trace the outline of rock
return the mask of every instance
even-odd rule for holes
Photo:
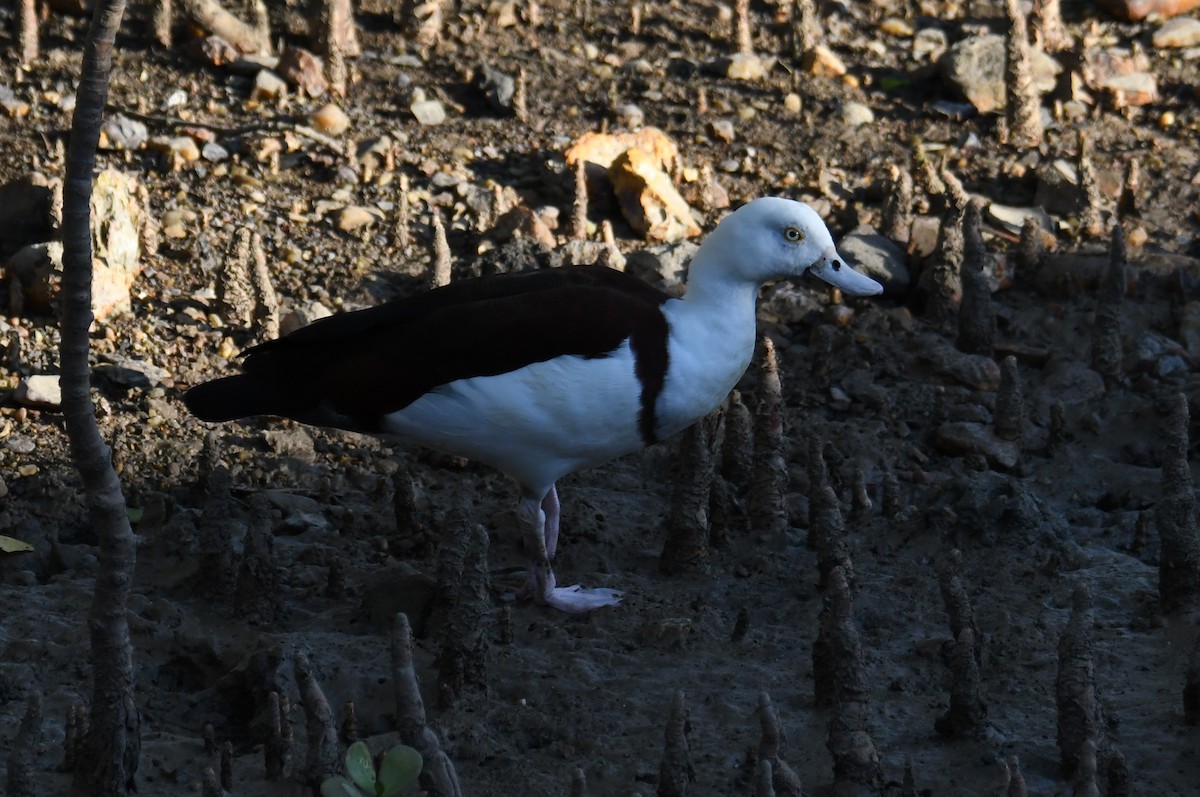
[[[1177,17],[1166,22],[1153,34],[1152,41],[1154,48],[1186,48],[1200,45],[1200,19],[1189,17]]]
[[[282,318],[280,324],[280,335],[284,336],[315,321],[333,315],[332,311],[319,302],[314,301],[302,307],[294,309]]]
[[[1052,357],[1041,370],[1041,378],[1034,395],[1039,417],[1048,418],[1050,404],[1057,402],[1065,406],[1084,404],[1105,394],[1105,387],[1103,377],[1084,362],[1064,357]]]
[[[200,159],[201,153],[197,142],[189,136],[157,136],[148,140],[148,148],[164,155],[173,168],[179,168],[182,164],[195,162]]]
[[[1117,75],[1106,79],[1097,86],[1112,95],[1114,104],[1119,107],[1147,105],[1157,101],[1158,97],[1156,77],[1148,72],[1134,72],[1129,74]]]
[[[843,125],[849,128],[856,128],[875,122],[875,116],[872,110],[864,104],[855,102],[850,102],[842,105],[838,112],[839,118]]]
[[[500,242],[519,237],[529,237],[537,241],[547,249],[554,249],[557,244],[554,234],[542,218],[523,204],[506,211],[497,221],[488,235],[493,241]]]
[[[310,464],[315,461],[315,453],[312,437],[303,428],[293,427],[288,429],[278,430],[269,430],[264,433],[264,438],[272,452],[278,456],[295,459],[306,464]]]
[[[342,208],[338,213],[335,224],[338,230],[349,233],[364,227],[370,226],[383,220],[383,214],[375,209],[354,205]]]
[[[732,121],[727,119],[720,119],[710,122],[709,129],[713,137],[727,143],[733,142],[735,138],[735,129]]]
[[[794,114],[799,113],[803,107],[803,101],[799,94],[790,91],[784,98],[784,106],[787,111]]]
[[[878,27],[881,32],[890,35],[904,38],[908,38],[914,36],[915,30],[910,23],[903,19],[898,17],[888,17],[881,21]]]
[[[579,137],[564,153],[567,164],[573,169],[578,162],[583,161],[588,172],[590,183],[593,170],[605,174],[619,156],[631,148],[635,147],[654,156],[662,168],[670,171],[679,158],[679,146],[665,133],[656,127],[646,127],[634,132],[622,133],[610,133],[588,132]]]
[[[30,110],[29,103],[18,98],[12,90],[6,86],[0,85],[0,108],[4,111],[5,115],[11,118],[21,118],[27,116]]]
[[[1152,15],[1163,17],[1170,17],[1187,12],[1200,6],[1200,0],[1104,0],[1104,3],[1116,17],[1131,21],[1137,21]]]
[[[442,103],[436,100],[422,99],[413,102],[410,106],[410,111],[419,124],[426,126],[433,126],[442,124],[446,118],[446,113]]]
[[[695,242],[682,241],[677,243],[651,246],[628,254],[626,258],[626,271],[648,282],[661,286],[682,285],[686,278],[687,268],[699,247]]]
[[[806,52],[801,59],[801,66],[806,72],[819,77],[840,77],[847,74],[848,70],[843,61],[830,49],[824,45],[819,45]]]
[[[205,37],[189,41],[184,47],[185,53],[192,58],[214,67],[220,67],[234,64],[242,58],[241,52],[224,38],[214,35],[210,35]]]
[[[169,371],[148,361],[122,357],[116,357],[111,362],[99,364],[93,368],[94,372],[102,375],[111,382],[125,387],[147,389],[170,382],[171,376]]]
[[[920,337],[921,353],[937,373],[976,390],[993,391],[999,387],[1001,372],[999,365],[989,357],[964,353],[939,336],[928,334]]]
[[[61,213],[61,185],[36,171],[12,180],[0,186],[0,241],[15,248],[28,243],[47,241],[52,235],[55,227],[56,203]]]
[[[608,171],[623,215],[635,230],[649,240],[661,242],[677,242],[685,238],[699,235],[701,230],[692,215],[691,208],[675,188],[669,176],[662,170],[656,157],[638,148],[633,148],[620,155]]]
[[[257,104],[268,103],[277,103],[287,96],[287,85],[283,78],[272,71],[264,68],[256,76],[250,95],[250,101]]]
[[[54,313],[51,301],[57,288],[55,275],[61,273],[63,248],[60,241],[28,245],[14,253],[4,265],[3,271],[10,286],[9,311],[14,317],[30,313],[47,315]]]
[[[1054,231],[1054,223],[1047,212],[1041,207],[1017,207],[990,203],[987,208],[987,216],[990,221],[1002,227],[1010,233],[1016,235],[1020,234],[1026,219],[1030,217],[1036,218],[1040,227],[1044,230],[1050,232]]]
[[[924,28],[915,34],[912,45],[912,55],[914,60],[918,62],[929,61],[936,61],[942,57],[949,45],[947,34],[941,28]]]
[[[138,150],[147,143],[149,136],[147,126],[143,123],[120,114],[115,114],[105,119],[101,128],[100,147],[105,149],[122,150]]]
[[[590,265],[604,262],[611,268],[622,271],[626,270],[626,258],[617,250],[600,241],[569,239],[552,253],[551,259],[552,267],[576,265]],[[559,265],[554,265],[555,261],[561,261]]]
[[[213,163],[217,163],[226,160],[230,155],[229,151],[224,147],[214,141],[205,142],[201,150],[202,157],[206,160]]]
[[[944,424],[935,431],[932,444],[939,450],[950,455],[983,454],[990,464],[1007,469],[1015,467],[1019,462],[1021,451],[1019,443],[1002,439],[996,436],[988,425],[971,422],[951,422]]]
[[[990,34],[971,37],[958,42],[939,60],[944,77],[961,91],[968,101],[982,113],[1004,109],[1006,100],[1006,93],[1004,76],[1006,55],[1004,36]],[[1031,53],[1033,86],[1038,93],[1045,93],[1054,88],[1061,66],[1052,57],[1034,49]]]
[[[1062,215],[1071,215],[1081,210],[1084,204],[1084,199],[1078,187],[1078,177],[1075,165],[1063,159],[1040,163],[1036,170],[1037,186],[1034,203],[1050,213]]]
[[[330,136],[339,136],[346,132],[350,125],[350,120],[347,114],[336,103],[330,102],[313,112],[310,117],[310,121],[314,128],[323,133]]]
[[[13,397],[16,402],[24,406],[41,409],[57,409],[61,408],[62,399],[59,375],[34,375],[22,379],[18,385]]]
[[[645,120],[645,114],[641,107],[632,103],[623,103],[617,105],[613,110],[613,115],[618,123],[628,128],[635,129],[642,127]]]
[[[1157,332],[1147,331],[1138,338],[1129,357],[1132,370],[1149,373],[1159,378],[1183,377],[1190,371],[1190,365],[1185,350],[1175,341]]]
[[[91,202],[93,254],[92,310],[96,321],[102,321],[112,314],[129,311],[131,305],[130,288],[143,268],[141,260],[142,229],[145,218],[146,192],[134,176],[107,168],[96,176]]]
[[[863,227],[843,237],[838,243],[837,248],[849,265],[875,279],[883,285],[886,294],[894,296],[903,295],[909,291],[911,277],[906,264],[906,253],[902,247],[869,227]]]
[[[515,80],[509,75],[492,68],[486,64],[482,64],[475,70],[472,80],[472,86],[482,94],[493,111],[506,114],[513,111],[513,98],[515,91]]]
[[[289,47],[280,54],[275,70],[287,83],[300,89],[310,97],[320,97],[328,91],[328,84],[324,77],[321,59],[306,49],[298,47]]]
[[[759,80],[765,78],[770,68],[774,63],[774,59],[769,59],[750,53],[738,53],[720,60],[718,69],[729,79],[746,81]]]

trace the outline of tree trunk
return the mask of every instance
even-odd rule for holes
[[[135,544],[119,482],[111,464],[110,452],[100,435],[90,394],[88,331],[91,324],[92,245],[90,223],[90,205],[95,156],[103,110],[106,104],[113,46],[124,8],[123,0],[98,1],[85,47],[69,146],[63,213],[64,272],[62,286],[61,379],[64,413],[73,458],[84,485],[90,521],[99,541],[99,569],[88,623],[92,655],[93,686],[88,733],[78,752],[71,795],[127,795],[133,788],[140,750],[139,715],[133,696],[132,650],[126,612],[135,559]]]

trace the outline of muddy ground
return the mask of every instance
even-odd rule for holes
[[[772,6],[754,6],[755,48],[782,58],[761,81],[734,81],[701,67],[731,50],[728,25],[714,3],[643,3],[636,36],[627,5],[592,2],[586,25],[571,4],[549,0],[537,26],[497,27],[497,11],[464,2],[441,46],[425,57],[404,42],[389,10],[366,2],[343,143],[391,135],[400,158],[386,178],[349,175],[342,151],[289,138],[276,173],[253,152],[325,100],[248,107],[249,79],[150,44],[141,8],[134,10],[119,41],[110,103],[146,117],[152,135],[174,132],[179,115],[211,125],[232,158],[174,168],[154,151],[102,152],[101,163],[134,173],[146,188],[151,218],[182,221],[182,237],[164,236],[134,284],[132,310],[96,325],[95,361],[144,374],[101,369],[95,383],[101,426],[112,445],[141,544],[131,615],[144,746],[138,778],[142,795],[196,794],[204,766],[203,726],[234,745],[233,794],[299,794],[305,732],[300,718],[290,779],[268,784],[262,762],[264,694],[271,684],[296,698],[290,655],[305,651],[335,710],[353,700],[360,734],[380,749],[394,740],[387,626],[396,608],[422,613],[453,509],[488,529],[496,617],[487,632],[486,693],[468,693],[451,709],[437,706],[433,661],[439,631],[425,627],[416,652],[429,714],[469,795],[565,795],[577,766],[595,795],[654,795],[668,706],[676,689],[686,693],[696,794],[751,794],[759,693],[770,693],[787,734],[780,752],[812,794],[829,793],[835,774],[824,741],[831,710],[814,706],[812,653],[820,607],[815,556],[806,546],[809,438],[829,439],[829,466],[847,516],[857,589],[855,609],[870,686],[869,731],[892,789],[910,758],[917,790],[939,795],[996,793],[1000,761],[1017,754],[1031,795],[1067,791],[1055,742],[1055,653],[1077,583],[1089,585],[1095,601],[1094,669],[1112,740],[1126,758],[1135,794],[1197,794],[1196,730],[1185,723],[1181,693],[1196,629],[1187,615],[1158,609],[1156,534],[1136,535],[1160,497],[1163,428],[1172,397],[1200,391],[1185,318],[1200,272],[1196,137],[1200,60],[1149,45],[1156,23],[1117,23],[1090,3],[1065,3],[1072,35],[1145,47],[1161,98],[1144,108],[1115,109],[1100,93],[1084,121],[1055,126],[1033,156],[996,145],[996,116],[961,112],[961,100],[935,71],[913,61],[910,41],[879,29],[887,15],[946,31],[949,41],[1003,24],[999,3],[829,3],[823,9],[826,44],[848,65],[850,80],[798,69]],[[427,277],[430,201],[443,207],[459,277],[471,273],[482,238],[467,199],[509,187],[530,207],[559,206],[565,231],[574,185],[560,154],[581,132],[629,124],[628,102],[680,143],[685,166],[712,166],[734,204],[774,193],[814,202],[838,236],[880,218],[886,163],[907,164],[918,140],[985,200],[1017,207],[1034,204],[1036,162],[1077,153],[1076,126],[1089,129],[1108,211],[1128,159],[1141,162],[1137,213],[1123,222],[1133,244],[1122,326],[1126,375],[1106,391],[1091,367],[1096,282],[1084,276],[1036,284],[1030,273],[995,294],[999,344],[1017,353],[1033,442],[1014,468],[941,452],[930,440],[944,420],[991,422],[996,393],[963,385],[930,364],[930,340],[954,341],[954,326],[924,320],[913,294],[853,302],[850,325],[835,329],[827,377],[814,370],[814,331],[835,317],[824,288],[768,289],[760,330],[777,342],[785,387],[792,529],[780,537],[737,527],[694,574],[666,577],[658,568],[678,441],[562,480],[564,543],[556,566],[563,579],[625,590],[622,606],[572,618],[513,600],[522,578],[513,486],[486,468],[361,437],[265,420],[209,427],[186,416],[181,390],[236,368],[231,357],[251,336],[225,323],[213,298],[216,268],[239,224],[261,232],[282,309],[351,309],[418,288]],[[30,311],[8,319],[3,337],[21,340],[0,368],[0,532],[32,543],[36,552],[0,558],[0,748],[7,752],[30,693],[45,693],[46,733],[38,768],[45,794],[65,793],[61,743],[69,705],[86,700],[90,687],[85,619],[97,560],[59,414],[20,406],[12,395],[21,376],[55,372],[58,339],[53,318]],[[32,106],[27,116],[0,117],[0,183],[34,170],[61,178],[67,115],[56,99],[73,91],[86,20],[55,15],[42,28],[43,57],[24,71],[7,55],[4,82]],[[256,495],[268,495],[278,585],[261,607],[237,615],[228,600],[214,599],[200,448],[210,430],[232,475],[236,529]],[[952,547],[962,549],[963,577],[982,633],[987,729],[971,739],[944,739],[933,727],[949,703],[948,626],[937,577]],[[334,211],[350,203],[392,209],[401,172],[413,186],[413,244],[399,248],[391,219],[349,234],[336,230]],[[479,62],[529,79],[529,123],[491,109],[468,84]],[[421,530],[395,530],[392,476],[401,466],[413,474]],[[1090,236],[1062,213],[1054,215],[1057,252],[1104,253],[1108,233]],[[421,127],[404,100],[414,86],[445,103],[447,121]],[[277,39],[305,46],[304,16],[295,8],[272,9]],[[594,203],[591,220],[613,219],[622,252],[645,247],[611,209]],[[854,470],[861,467],[876,510],[852,515]],[[875,121],[850,129],[839,112],[850,101],[868,105]],[[880,513],[885,472],[900,483],[899,514]],[[1042,448],[1054,401],[1065,407],[1060,444]],[[988,250],[1008,257],[1016,236],[988,227]],[[718,119],[733,120],[732,141],[713,132]],[[749,623],[732,642],[739,611]]]

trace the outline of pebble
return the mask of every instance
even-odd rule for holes
[[[864,104],[856,102],[851,102],[843,104],[839,110],[839,118],[844,125],[850,128],[856,128],[873,123],[875,120],[875,116],[872,110]]]
[[[61,407],[62,396],[58,375],[34,375],[22,379],[18,386],[14,395],[14,399],[17,403],[28,407],[48,409],[57,409]]]
[[[971,37],[958,42],[940,59],[941,70],[946,79],[961,90],[966,98],[982,113],[1005,108],[1006,92],[1004,75],[1006,57],[1004,36],[991,34]],[[1061,66],[1050,56],[1035,50],[1031,54],[1034,89],[1044,94],[1055,86]]]
[[[197,142],[189,136],[156,136],[148,141],[149,149],[177,158],[183,162],[191,163],[200,159],[201,153]]]
[[[616,106],[613,110],[614,116],[618,123],[628,128],[634,129],[639,128],[644,124],[645,118],[644,112],[638,105],[630,103],[624,103]]]
[[[917,62],[938,60],[947,49],[949,45],[947,34],[941,28],[924,28],[914,35],[912,46],[912,56]]]
[[[1129,106],[1141,106],[1156,102],[1158,97],[1156,76],[1148,72],[1134,72],[1129,74],[1117,75],[1108,78],[1101,83],[1100,87],[1113,94],[1115,103],[1120,107]]]
[[[727,59],[725,70],[725,74],[728,78],[736,80],[758,80],[765,77],[771,64],[772,63],[752,53],[737,53]]]
[[[229,151],[218,143],[209,141],[205,143],[201,149],[201,153],[204,159],[214,163],[226,160],[230,155]]]
[[[321,60],[311,52],[301,47],[289,47],[281,53],[275,69],[281,77],[290,84],[298,87],[310,97],[320,97],[328,91],[328,84],[323,75]]]
[[[310,121],[314,128],[327,135],[334,136],[340,136],[350,127],[350,120],[347,114],[335,103],[329,102],[310,115]]]
[[[849,265],[879,281],[888,295],[905,295],[909,289],[911,278],[906,262],[906,253],[902,247],[869,227],[863,227],[843,237],[838,243],[838,249]]]
[[[635,147],[618,156],[608,171],[622,213],[633,228],[648,240],[664,242],[677,242],[685,238],[699,235],[702,231],[695,221],[690,207],[676,189],[670,176],[662,169],[657,156]]]
[[[475,89],[481,92],[489,105],[494,111],[505,113],[512,111],[515,88],[515,79],[507,74],[492,68],[485,64],[481,64],[475,71],[472,84]]]
[[[725,119],[719,119],[711,122],[709,126],[710,132],[713,137],[727,143],[733,142],[735,138],[735,130],[732,121]]]
[[[803,68],[811,74],[821,77],[841,77],[847,74],[848,69],[842,59],[834,53],[831,49],[824,45],[818,45],[805,54],[802,63]]]
[[[446,113],[442,103],[436,100],[423,99],[413,102],[410,106],[410,111],[419,124],[426,126],[433,126],[442,124],[446,118]]]
[[[894,17],[890,17],[883,20],[878,27],[880,31],[889,35],[907,38],[913,36],[915,31],[911,24],[902,18]]]
[[[0,85],[0,106],[4,111],[6,115],[12,118],[19,118],[28,115],[30,108],[28,103],[19,99],[13,91],[6,86]]]
[[[129,118],[121,114],[115,114],[106,118],[101,128],[101,147],[116,150],[138,150],[147,143],[149,136],[147,127],[144,123]]]
[[[256,103],[277,102],[287,95],[287,85],[283,78],[270,70],[264,69],[257,73],[254,84],[250,94],[250,100]]]
[[[350,232],[366,226],[372,225],[381,220],[380,214],[373,210],[362,206],[352,205],[344,208],[339,212],[335,225],[341,232]]]
[[[1177,17],[1167,21],[1153,34],[1152,42],[1155,48],[1185,48],[1200,45],[1200,19],[1189,17]]]
[[[803,104],[800,95],[794,92],[789,92],[784,99],[784,108],[791,113],[798,113],[802,110]]]

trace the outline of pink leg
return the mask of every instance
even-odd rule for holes
[[[518,598],[531,598],[540,605],[546,605],[570,613],[581,614],[606,606],[619,604],[622,593],[606,588],[584,589],[577,585],[559,588],[550,564],[551,548],[556,547],[558,534],[559,504],[556,491],[552,488],[541,499],[523,496],[518,509],[518,516],[522,529],[522,535],[530,560],[528,577],[525,585],[518,593]]]
[[[546,496],[541,500],[541,507],[545,516],[545,546],[548,558],[552,561],[556,555],[560,526],[561,507],[555,484],[552,485]]]

